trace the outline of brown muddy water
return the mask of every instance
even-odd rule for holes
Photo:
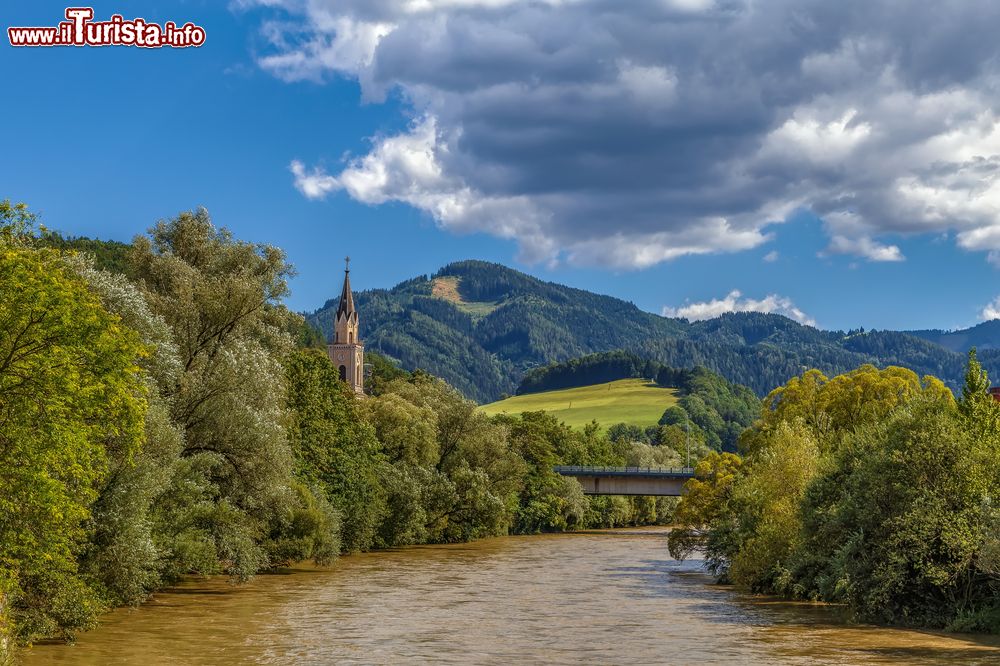
[[[107,616],[98,630],[82,635],[76,645],[40,645],[24,654],[26,664],[298,664],[403,663],[502,664],[1000,664],[1000,639],[847,625],[836,607],[758,599],[713,584],[697,560],[677,562],[666,553],[666,529],[655,528],[492,539],[469,544],[416,547],[345,557],[329,570],[301,569],[262,577],[236,588],[221,580],[195,581],[159,594],[142,608],[119,610]]]

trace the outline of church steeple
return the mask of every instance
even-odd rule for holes
[[[341,315],[356,315],[353,297],[350,284],[350,268],[349,266],[350,260],[349,256],[345,258],[345,276],[339,304],[336,316],[339,319]]]
[[[345,257],[345,275],[339,304],[335,316],[333,341],[328,346],[328,354],[334,366],[338,368],[340,379],[352,387],[357,394],[363,395],[363,377],[364,373],[363,346],[359,337],[359,317],[355,306],[350,283],[350,257]]]
[[[353,344],[358,342],[358,314],[356,310],[350,284],[350,257],[345,257],[345,275],[339,304],[335,316],[334,335],[334,343],[345,344]]]

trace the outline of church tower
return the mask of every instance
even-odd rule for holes
[[[335,316],[333,341],[328,346],[328,354],[334,366],[338,368],[340,379],[346,382],[358,395],[363,395],[364,347],[359,338],[359,318],[355,307],[350,284],[349,271],[350,258],[345,258],[345,275],[341,297]]]

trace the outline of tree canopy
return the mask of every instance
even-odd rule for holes
[[[973,351],[969,356],[965,387],[958,403],[939,380],[899,368],[877,369],[869,365],[831,379],[812,369],[769,394],[758,420],[741,438],[743,462],[724,477],[702,467],[676,512],[681,526],[670,537],[671,552],[681,557],[702,546],[712,567],[721,577],[756,591],[845,603],[863,621],[993,632],[1000,630],[1000,579],[997,575],[998,525],[994,498],[1000,490],[1000,406],[985,392],[990,384]]]

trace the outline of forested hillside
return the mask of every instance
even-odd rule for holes
[[[994,351],[1000,348],[1000,320],[990,320],[965,330],[947,331],[937,329],[909,331],[910,334],[930,341],[957,352],[964,352],[973,346],[977,347],[977,351],[982,352],[986,350]]]
[[[667,318],[643,311],[627,301],[542,281],[504,266],[480,261],[464,261],[448,265],[432,276],[419,276],[391,288],[358,292],[355,299],[361,312],[362,335],[368,348],[384,353],[408,369],[421,368],[442,377],[471,398],[486,403],[513,392],[530,369],[592,353],[621,349],[672,367],[687,368],[703,366],[762,395],[810,366],[835,375],[867,363],[878,366],[897,365],[942,378],[953,390],[958,387],[964,367],[963,332],[825,331],[802,325],[780,315],[738,312],[701,322]],[[307,318],[329,336],[335,300],[331,300]],[[986,348],[1000,346],[999,325],[967,339]],[[989,372],[1000,372],[1000,351],[989,349],[979,356]]]

